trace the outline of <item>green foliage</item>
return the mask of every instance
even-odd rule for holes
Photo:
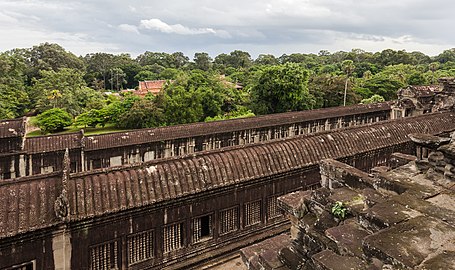
[[[56,44],[44,43],[28,49],[16,49],[0,54],[0,118],[20,117],[26,113],[41,112],[54,108],[61,108],[75,116],[77,125],[83,126],[114,125],[118,127],[141,127],[174,124],[217,119],[227,119],[249,114],[246,107],[258,114],[262,114],[342,105],[346,90],[346,104],[356,104],[362,100],[369,103],[374,95],[379,95],[388,100],[396,98],[396,90],[409,84],[435,84],[440,77],[455,76],[455,49],[449,49],[433,58],[419,52],[396,51],[389,49],[374,53],[358,49],[337,52],[321,51],[317,54],[295,53],[288,55],[275,56],[271,54],[261,54],[254,61],[248,52],[238,50],[212,57],[206,52],[197,52],[191,61],[183,53],[145,52],[134,59],[128,54],[96,53],[78,57]],[[101,96],[108,89],[137,88],[138,81],[161,79],[173,81],[166,87],[166,91],[158,96],[146,96],[146,103],[128,94],[119,98]],[[243,85],[243,90],[233,88],[236,83]],[[128,121],[141,118],[145,119],[144,123]],[[153,112],[155,116],[148,118],[147,112]]]
[[[87,112],[81,114],[77,116],[74,123],[76,126],[91,127],[95,128],[98,125],[104,126],[106,124],[107,118],[105,115],[105,110],[102,110],[92,109]]]
[[[164,122],[164,116],[161,108],[158,108],[154,102],[150,100],[144,99],[137,99],[134,103],[131,108],[119,116],[119,127],[128,129],[147,128],[156,127],[162,125]]]
[[[38,115],[37,119],[37,123],[41,130],[46,133],[52,133],[60,131],[64,129],[64,127],[70,126],[72,123],[72,118],[70,114],[64,110],[59,108],[53,108],[55,109],[50,109]]]
[[[30,90],[29,94],[33,101],[36,101],[36,109],[41,112],[53,108],[63,108],[73,115],[77,115],[83,112],[86,107],[96,99],[98,100],[102,98],[99,92],[87,87],[85,82],[83,79],[83,72],[71,69],[64,68],[57,71],[41,71],[41,78],[35,81],[33,86]]]
[[[237,106],[241,106],[241,95],[234,89],[232,84],[216,74],[205,72],[201,70],[194,70],[186,74],[180,74],[176,80],[167,86],[162,98],[163,103],[162,107],[165,115],[166,123],[171,124],[177,124],[203,121],[208,117],[214,117],[235,110]]]
[[[1,53],[0,56],[0,119],[9,118],[15,118],[21,116],[26,110],[28,106],[28,97],[25,86],[25,66],[24,59],[16,55]]]
[[[252,111],[245,108],[240,108],[239,110],[226,113],[222,115],[218,115],[214,117],[208,117],[203,121],[208,122],[215,121],[232,119],[243,118],[252,117],[256,115],[252,112]]]
[[[309,75],[308,71],[299,65],[294,63],[287,63],[283,65],[273,66],[268,66],[263,69],[258,71],[258,76],[251,88],[252,109],[255,114],[266,114],[300,110],[313,108],[315,103],[314,97],[309,93],[307,84]]]
[[[364,99],[360,102],[363,104],[368,104],[384,102],[386,100],[381,96],[376,94],[372,96],[370,98]]]
[[[342,220],[345,219],[348,212],[347,208],[344,206],[342,202],[338,201],[332,206],[331,211],[332,215],[333,215],[338,218]]]
[[[202,97],[194,88],[192,89],[186,90],[183,86],[179,85],[171,84],[171,86],[166,89],[164,99],[164,111],[166,123],[171,125],[175,124],[179,124],[197,122],[204,120],[204,113],[202,103]]]
[[[386,100],[394,100],[397,96],[396,94],[399,89],[405,86],[405,84],[395,76],[389,76],[382,72],[373,76],[369,79],[365,81],[363,87],[369,90],[372,94],[377,94],[381,96]]]

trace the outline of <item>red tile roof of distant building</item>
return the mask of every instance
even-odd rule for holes
[[[139,83],[139,87],[137,93],[137,94],[146,96],[145,95],[150,92],[155,95],[159,93],[163,88],[165,84],[168,81],[164,80],[154,80],[150,81],[140,81]]]

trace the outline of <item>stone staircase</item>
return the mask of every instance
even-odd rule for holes
[[[438,157],[438,170],[431,170],[435,158],[430,156],[427,161],[423,160],[412,161],[412,157],[407,157],[411,163],[395,169],[387,168],[378,168],[374,174],[370,175],[335,160],[326,160],[321,163],[322,188],[311,191],[299,191],[279,197],[279,205],[291,220],[290,234],[280,235],[241,250],[242,258],[249,269],[304,269],[330,270],[383,269],[455,269],[455,203],[455,181],[441,171],[441,160],[450,163],[445,152],[445,159],[440,158],[441,151],[433,155]],[[341,201],[347,210],[347,216],[343,219],[332,214],[332,206]]]

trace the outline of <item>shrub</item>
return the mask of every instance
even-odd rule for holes
[[[38,122],[37,123],[41,130],[46,133],[51,133],[63,130],[65,126],[66,127],[72,125],[72,118],[70,114],[64,110],[59,108],[53,108],[55,109],[50,109],[44,112],[37,117]]]
[[[338,201],[332,206],[331,212],[334,216],[342,220],[346,217],[347,213],[347,209],[343,204],[342,202]]]

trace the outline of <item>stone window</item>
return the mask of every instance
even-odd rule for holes
[[[1,270],[34,270],[36,269],[35,265],[35,261],[30,261],[32,262],[28,262],[17,265],[12,266],[5,268],[1,268]]]
[[[235,139],[228,139],[228,146],[234,146],[235,144]]]
[[[249,203],[246,203],[244,206],[245,222],[245,226],[250,226],[256,224],[261,223],[262,214],[261,211],[261,202],[260,200]]]
[[[202,144],[202,151],[209,150],[208,145],[208,144],[209,143],[205,142],[203,143]]]
[[[221,141],[217,140],[216,142],[215,140],[215,149],[217,149],[221,148]]]
[[[148,151],[144,153],[144,162],[145,162],[155,159],[155,151]]]
[[[269,220],[277,217],[281,215],[281,211],[280,213],[278,206],[277,201],[278,196],[272,196],[267,198],[267,219]]]
[[[112,156],[114,157],[110,157],[110,166],[121,166],[123,164],[122,157],[123,156]]]
[[[154,252],[153,237],[153,231],[147,231],[138,233],[127,237],[128,251],[128,264],[131,265],[143,261],[147,260],[153,257]]]
[[[89,252],[90,256],[90,269],[95,270],[105,270],[118,269],[118,245],[116,240],[111,242],[105,243],[95,246],[91,247]]]
[[[296,123],[293,127],[293,133],[294,131],[293,135],[299,135],[300,131],[300,126],[297,124]]]
[[[179,146],[178,151],[178,155],[182,155],[186,154],[186,147],[184,146]]]
[[[102,167],[102,163],[101,159],[94,159],[90,162],[92,163],[91,169],[98,169]]]
[[[193,219],[193,238],[192,238],[194,243],[204,241],[211,239],[213,235],[212,232],[212,215],[206,215]]]
[[[239,207],[235,207],[233,208],[227,209],[220,212],[220,234],[225,234],[234,231],[238,230],[239,226]]]
[[[53,166],[45,166],[41,168],[41,174],[52,173],[54,170]]]
[[[183,247],[183,223],[179,223],[175,224],[169,225],[164,228],[164,232],[163,236],[164,240],[164,252],[168,252],[179,249]]]

